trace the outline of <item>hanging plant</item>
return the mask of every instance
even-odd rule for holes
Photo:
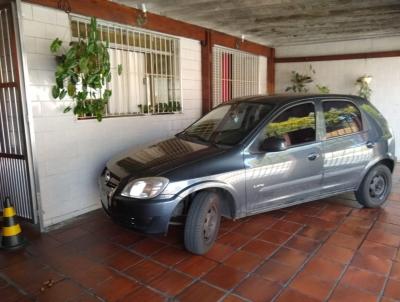
[[[324,94],[328,94],[330,93],[330,89],[326,86],[321,85],[317,84],[316,87],[319,93]]]
[[[301,74],[295,71],[291,71],[291,80],[290,78],[291,85],[286,88],[285,90],[286,92],[291,91],[295,92],[296,93],[307,93],[308,91],[308,84],[312,83],[313,81],[311,74],[315,74],[315,72],[311,65],[309,65],[309,73],[307,74]]]
[[[55,73],[55,84],[52,89],[52,95],[54,99],[63,100],[68,95],[72,100],[72,104],[64,108],[64,113],[71,111],[79,117],[92,116],[96,117],[98,121],[102,120],[105,111],[105,107],[111,97],[112,91],[106,87],[111,80],[110,60],[108,50],[108,40],[105,44],[100,40],[97,25],[96,18],[92,17],[89,26],[87,40],[81,39],[69,43],[69,48],[65,49],[61,49],[62,41],[57,38],[53,41],[50,47],[51,52],[57,55],[56,58],[58,64]],[[118,76],[122,71],[122,66],[118,64]]]
[[[372,90],[369,86],[372,80],[372,76],[365,75],[360,77],[356,80],[356,81],[355,85],[359,87],[358,93],[358,96],[362,97],[368,100],[370,100],[371,94],[372,94]]]

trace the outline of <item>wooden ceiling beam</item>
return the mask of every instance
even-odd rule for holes
[[[88,16],[94,16],[101,19],[113,22],[116,22],[137,27],[137,19],[142,13],[142,11],[135,8],[129,7],[113,2],[106,0],[87,0],[83,1],[79,0],[68,0],[72,13]],[[143,28],[156,31],[163,33],[190,38],[198,40],[203,40],[205,36],[204,28],[195,25],[147,12],[147,23],[142,26]],[[22,0],[31,3],[59,9],[57,0]]]
[[[94,16],[100,19],[124,24],[136,27],[138,27],[137,22],[138,17],[142,14],[141,10],[106,0],[68,0],[72,13],[88,16]],[[168,34],[193,39],[205,42],[208,29],[203,27],[151,13],[147,11],[147,21],[141,28]],[[267,57],[271,55],[271,48],[254,42],[246,41],[241,44],[240,49],[250,53]],[[215,42],[216,44],[232,48],[236,48],[236,41],[241,38],[219,32],[213,31],[215,34]],[[22,0],[29,3],[60,9],[58,5],[59,0]]]
[[[287,57],[275,58],[275,63],[286,63],[303,62],[324,61],[343,60],[366,59],[376,58],[395,57],[400,57],[400,50],[396,50],[394,51],[368,52],[364,53],[343,54],[331,55],[312,56],[296,57]]]

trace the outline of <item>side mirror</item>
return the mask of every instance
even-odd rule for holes
[[[285,140],[285,139],[278,137],[270,137],[268,138],[267,138],[262,142],[260,146],[260,150],[267,152],[276,152],[283,151],[287,149],[287,144]]]

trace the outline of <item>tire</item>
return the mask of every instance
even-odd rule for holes
[[[370,169],[364,178],[355,194],[357,201],[364,206],[370,208],[376,208],[381,206],[387,199],[390,193],[392,184],[392,176],[391,172],[387,166],[379,164]]]
[[[213,192],[202,191],[198,193],[195,197],[189,209],[184,230],[184,240],[185,248],[192,253],[200,255],[205,254],[213,245],[218,234],[221,217],[221,204],[219,195]]]

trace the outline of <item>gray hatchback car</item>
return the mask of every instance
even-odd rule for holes
[[[106,212],[116,220],[130,227],[149,233],[166,233],[170,224],[184,223],[184,242],[187,250],[197,254],[206,253],[212,246],[218,234],[221,216],[235,219],[323,198],[346,192],[354,192],[358,201],[366,207],[379,207],[386,201],[391,189],[391,175],[396,161],[394,137],[385,119],[371,103],[358,97],[345,95],[309,95],[305,96],[259,96],[237,99],[219,106],[174,137],[142,149],[130,150],[109,161],[99,179],[102,203]]]

